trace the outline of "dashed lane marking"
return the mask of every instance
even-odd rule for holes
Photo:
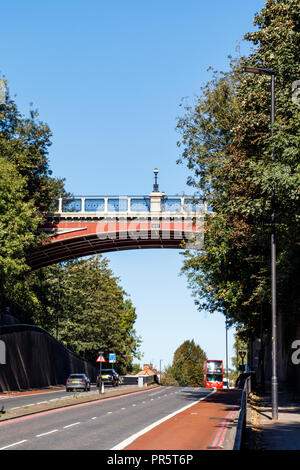
[[[25,442],[27,442],[27,440],[21,440],[23,441],[19,441],[8,445],[0,448],[0,450],[4,450],[11,447],[21,444]]]
[[[80,424],[80,422],[74,422],[76,423],[72,423],[68,425],[64,426],[64,429],[66,429]]]
[[[36,437],[42,437],[46,435],[48,435],[54,433],[58,431],[58,429],[56,429],[43,433],[36,435]]]

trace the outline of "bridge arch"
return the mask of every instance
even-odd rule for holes
[[[183,248],[183,241],[186,248],[199,249],[203,248],[204,228],[204,217],[207,211],[205,207],[195,203],[191,196],[166,196],[158,191],[154,191],[148,196],[77,196],[71,199],[58,199],[57,204],[57,211],[48,214],[46,222],[41,229],[50,235],[50,240],[42,244],[31,253],[28,261],[30,266],[34,269],[80,257],[101,253],[124,250],[158,248]]]

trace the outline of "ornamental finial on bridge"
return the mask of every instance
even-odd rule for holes
[[[154,170],[154,175],[155,181],[153,187],[153,192],[159,192],[159,187],[157,181],[158,170],[156,167]]]

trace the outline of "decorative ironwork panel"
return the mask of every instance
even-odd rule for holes
[[[128,199],[117,198],[111,199],[113,198],[109,198],[108,201],[108,212],[127,212],[128,210]]]
[[[161,205],[162,211],[169,212],[180,212],[181,210],[181,199],[175,199],[163,198],[161,202]]]
[[[149,212],[150,210],[150,198],[132,198],[131,201],[130,207],[132,212]]]
[[[62,204],[62,211],[65,212],[81,212],[81,199],[63,199]]]
[[[85,199],[85,211],[88,212],[104,212],[105,207],[105,203],[104,199]]]

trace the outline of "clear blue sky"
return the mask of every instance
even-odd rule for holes
[[[237,0],[206,2],[199,0],[109,0],[69,0],[45,2],[30,0],[12,0],[1,4],[0,54],[0,74],[7,78],[11,94],[15,99],[22,113],[27,115],[31,104],[40,111],[40,119],[48,123],[53,133],[53,144],[50,150],[51,167],[55,176],[66,178],[66,189],[75,194],[149,194],[152,188],[154,167],[158,167],[160,189],[169,194],[193,191],[185,185],[188,172],[184,166],[175,164],[180,152],[176,144],[179,137],[175,130],[177,119],[182,113],[180,104],[186,96],[191,103],[211,74],[207,71],[209,66],[221,70],[228,69],[228,55],[237,55],[236,46],[240,45],[240,54],[249,54],[249,45],[241,40],[245,33],[254,30],[253,17],[265,5],[263,0]],[[158,367],[161,359],[163,367],[171,363],[175,349],[186,339],[194,339],[210,357],[225,359],[225,323],[221,315],[196,311],[185,277],[179,275],[183,260],[177,250],[141,250],[108,254],[112,267],[137,309],[136,331],[142,338],[143,362],[152,362]],[[229,357],[232,357],[233,330],[229,334]]]

